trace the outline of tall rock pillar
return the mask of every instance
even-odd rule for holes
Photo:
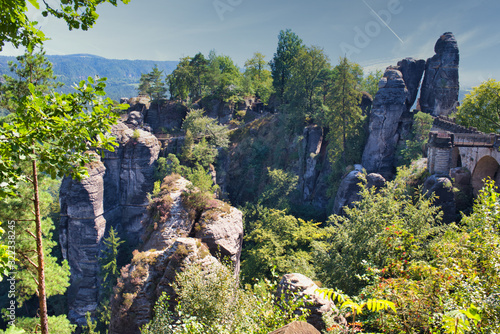
[[[424,78],[422,85],[420,99],[420,104],[421,110],[434,116],[447,116],[456,110],[458,104],[459,86],[459,75],[458,71],[459,65],[459,51],[456,39],[451,32],[447,32],[440,37],[435,45],[435,55],[427,60]]]

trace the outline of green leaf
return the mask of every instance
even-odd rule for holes
[[[37,1],[38,0],[28,0],[30,4],[34,6],[37,10],[40,9],[39,5]]]

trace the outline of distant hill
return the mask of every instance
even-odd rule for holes
[[[101,77],[108,77],[106,91],[109,97],[118,101],[122,97],[132,97],[137,95],[137,87],[141,74],[150,72],[155,64],[166,74],[170,74],[176,67],[178,61],[125,60],[109,59],[89,54],[60,55],[46,56],[53,64],[55,76],[65,85],[59,89],[62,92],[72,92],[71,86],[76,83],[88,77],[97,75]],[[0,56],[0,75],[9,74],[8,61],[16,61],[15,57]]]

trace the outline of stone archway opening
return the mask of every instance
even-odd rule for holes
[[[494,180],[496,184],[499,184],[500,178],[500,166],[498,162],[494,158],[490,156],[485,156],[479,160],[476,165],[474,171],[472,175],[472,182],[473,192],[474,196],[477,196],[479,191],[483,186],[484,184],[483,180],[488,177]]]
[[[457,147],[453,147],[452,154],[452,158],[451,167],[453,168],[458,167],[462,167],[462,162],[459,148]]]

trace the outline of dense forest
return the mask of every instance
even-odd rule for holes
[[[371,187],[366,171],[359,174],[358,200],[333,215],[331,208],[342,179],[359,164],[368,138],[371,103],[385,77],[382,71],[364,73],[361,66],[344,57],[333,62],[320,47],[307,45],[290,29],[279,32],[275,54],[269,59],[257,51],[240,69],[229,56],[213,52],[182,57],[171,72],[156,65],[140,74],[137,96],[126,105],[105,97],[106,78],[87,77],[75,86],[72,93],[61,91],[53,66],[39,45],[42,35],[22,20],[0,23],[0,42],[27,46],[26,54],[9,64],[11,75],[4,75],[0,88],[0,107],[5,112],[0,121],[0,279],[2,333],[112,333],[142,316],[131,307],[144,291],[159,291],[161,297],[141,296],[155,305],[140,333],[269,333],[296,321],[311,321],[318,298],[329,307],[313,324],[325,333],[495,333],[500,331],[500,233],[500,201],[494,181],[487,179],[475,198],[450,184],[446,187],[462,199],[453,218],[445,220],[436,195],[423,190],[423,182],[430,176],[425,163],[426,145],[434,118],[427,113],[413,111],[411,130],[400,140],[394,159],[397,169],[382,185]],[[152,189],[147,194],[147,206],[137,245],[121,230],[104,226],[93,259],[99,267],[97,306],[86,313],[85,323],[72,324],[68,301],[75,297],[70,285],[71,273],[61,220],[68,185],[82,184],[104,169],[100,159],[125,147],[140,147],[153,128],[147,122],[125,125],[137,111],[160,114],[174,110],[186,112],[179,127],[163,128],[155,132],[156,137],[182,143],[173,154],[165,144],[153,164]],[[329,210],[320,210],[312,203],[304,203],[297,191],[301,177],[294,166],[304,152],[300,152],[305,128],[319,129],[326,142],[325,151],[307,156],[326,172]],[[454,116],[465,126],[474,126],[483,132],[498,132],[498,82],[490,79],[467,95]],[[162,249],[143,248],[154,243],[162,225],[172,218],[176,204],[181,202],[187,221],[196,222],[192,230],[177,236],[184,243],[169,252],[169,266],[179,265],[171,285],[142,288],[150,275],[169,276],[171,267],[161,267]],[[241,211],[244,236],[237,262],[219,248],[216,255],[200,237],[190,246],[188,239],[207,228],[204,224]],[[61,11],[48,6],[47,13],[66,20],[70,27],[88,29],[96,19],[94,6],[70,2],[88,9],[83,16],[72,15],[71,6]],[[309,277],[315,298],[284,291],[280,279],[291,272]],[[119,121],[132,134],[124,145],[111,135]],[[209,115],[216,104],[231,115],[224,120]],[[224,190],[216,181],[221,172],[232,174]],[[224,155],[234,157],[229,167],[223,167]],[[13,12],[22,16],[23,6]],[[199,260],[182,261],[195,255]],[[249,108],[238,108],[250,101]]]

